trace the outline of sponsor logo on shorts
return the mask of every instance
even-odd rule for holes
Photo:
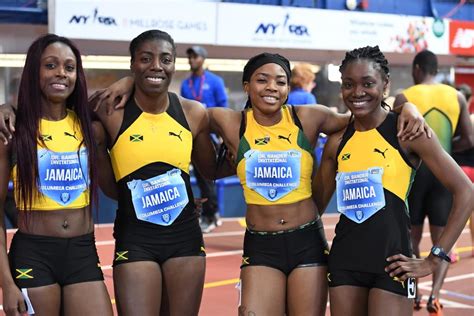
[[[328,282],[332,282],[330,278],[331,273],[327,273],[327,278]]]
[[[242,265],[249,265],[249,257],[242,257]]]

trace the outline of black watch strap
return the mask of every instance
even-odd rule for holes
[[[449,256],[444,250],[442,247],[437,246],[433,246],[430,251],[432,255],[436,256],[450,263],[451,262],[451,258]]]

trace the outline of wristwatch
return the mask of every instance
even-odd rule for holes
[[[449,256],[444,250],[444,249],[438,246],[433,246],[431,249],[431,254],[440,258],[450,263],[451,262],[451,258]]]

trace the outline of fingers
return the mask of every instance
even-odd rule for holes
[[[10,121],[10,117],[6,115],[0,114],[0,141],[2,141],[6,146],[10,140],[12,139],[12,135],[10,131],[11,129],[11,121],[7,126],[7,121]]]
[[[15,131],[16,116],[14,115],[12,116],[10,116],[8,122],[9,120],[9,127],[11,132],[14,133]]]
[[[125,94],[121,96],[119,96],[120,101],[115,105],[115,110],[120,109],[125,107],[126,103],[130,97],[130,94]]]
[[[28,315],[27,310],[27,308],[24,300],[21,300],[18,305],[18,310],[21,315]]]
[[[432,131],[428,124],[425,121],[423,124],[423,129],[426,133],[428,138],[431,138],[432,136]]]
[[[103,89],[99,90],[98,90],[91,95],[88,100],[89,104],[92,108],[95,113],[99,108],[100,108],[101,104],[100,100],[105,90]]]

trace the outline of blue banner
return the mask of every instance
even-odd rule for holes
[[[70,204],[75,200],[86,190],[89,183],[88,174],[88,157],[86,148],[82,148],[77,152],[54,152],[47,149],[38,149],[38,168],[40,181],[39,190],[42,194],[50,198],[62,206],[66,206]]]
[[[250,150],[245,153],[246,163],[246,185],[266,199],[270,201],[277,201],[299,187],[300,182],[301,162],[301,152],[295,150],[281,151],[274,151],[264,152],[256,150]]]
[[[373,215],[385,206],[385,199],[382,181],[383,168],[375,167],[364,171],[350,172],[341,172],[336,175],[337,207],[338,211],[343,214],[356,223],[362,223]]]
[[[181,176],[181,169],[173,169],[164,174],[145,180],[133,180],[127,183],[132,195],[132,200],[137,218],[141,220],[164,226],[168,226],[172,224],[180,214],[189,201],[184,180]]]

